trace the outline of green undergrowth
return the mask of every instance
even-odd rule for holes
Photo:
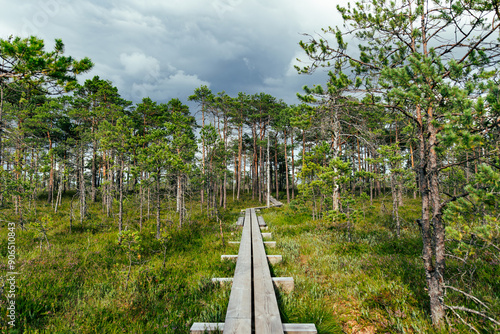
[[[16,326],[12,328],[7,325],[5,296],[0,299],[0,328],[2,333],[187,333],[193,322],[224,322],[230,291],[230,284],[211,283],[213,277],[233,277],[235,262],[221,260],[221,254],[238,254],[238,246],[227,241],[240,241],[241,229],[235,225],[242,208],[260,206],[258,202],[247,199],[238,203],[229,201],[227,210],[220,210],[224,242],[221,237],[219,222],[200,213],[198,203],[189,204],[191,214],[181,228],[173,215],[165,211],[162,218],[165,239],[162,243],[155,238],[155,218],[146,219],[140,232],[137,203],[127,202],[124,223],[128,230],[139,232],[139,250],[130,253],[118,242],[117,217],[106,217],[98,204],[91,206],[83,226],[74,218],[70,231],[69,198],[57,214],[41,200],[37,205],[36,213],[27,212],[25,228],[16,228],[16,270],[20,272],[16,284]],[[283,254],[283,263],[271,267],[273,276],[294,277],[296,289],[289,293],[278,291],[278,300],[283,323],[315,323],[319,333],[435,333],[430,322],[421,255],[421,241],[415,221],[419,215],[419,201],[408,199],[401,208],[402,224],[401,238],[397,239],[387,200],[365,205],[364,217],[351,231],[352,242],[345,225],[323,220],[313,221],[307,210],[299,214],[288,207],[261,210],[277,244],[276,248],[266,247],[268,254]],[[481,275],[474,292],[498,307],[498,266],[476,265],[474,275]],[[7,208],[1,211],[0,263],[2,276],[7,272],[7,222],[14,219],[13,208]],[[467,333],[469,328],[451,317],[444,332]],[[42,221],[47,223],[47,241],[31,222]],[[450,276],[459,281],[461,267],[449,261]],[[130,259],[132,263],[127,281]]]
[[[401,237],[397,239],[389,205],[377,199],[370,208],[366,205],[365,219],[353,226],[351,242],[347,226],[330,221],[320,220],[313,221],[307,212],[298,213],[288,208],[266,210],[263,216],[273,233],[273,237],[277,242],[276,253],[283,253],[283,264],[273,266],[274,276],[293,277],[295,281],[295,290],[291,293],[279,292],[279,302],[283,320],[292,323],[315,323],[319,333],[469,333],[471,329],[452,315],[447,316],[447,325],[440,331],[433,328],[430,320],[428,299],[422,260],[422,244],[417,222],[420,208],[418,200],[406,199],[405,204],[400,210],[402,221]],[[498,278],[499,268],[478,261],[474,263],[477,287],[475,293],[485,300],[494,301],[489,305],[500,306]],[[464,317],[478,328],[483,329],[482,333],[488,333],[490,327],[482,318],[469,315]],[[460,286],[461,282],[453,261],[449,260],[449,283]],[[448,296],[447,301],[459,306],[463,299],[452,300],[453,296]]]
[[[226,241],[239,239],[239,229],[234,226],[243,203],[229,203],[228,210],[221,210],[224,244],[222,240],[218,222],[194,211],[182,227],[166,213],[162,217],[166,240],[162,243],[155,239],[156,223],[154,215],[144,221],[143,228],[139,232],[138,213],[133,203],[129,203],[124,218],[124,226],[133,231],[137,231],[140,238],[139,251],[132,253],[132,264],[128,281],[129,258],[125,248],[118,243],[117,217],[104,217],[99,204],[90,206],[88,215],[83,223],[73,220],[70,232],[69,202],[64,204],[57,214],[51,208],[41,201],[37,204],[36,213],[28,212],[24,226],[16,228],[16,269],[21,273],[17,276],[16,289],[16,326],[12,327],[7,324],[6,297],[1,298],[0,332],[4,333],[188,333],[193,322],[223,322],[229,298],[230,287],[212,283],[211,277],[233,277],[235,263],[228,261],[221,262],[220,255],[235,250]],[[6,208],[1,212],[2,225],[0,241],[1,275],[7,273],[7,221],[14,221],[12,209]],[[47,221],[47,240],[43,237],[38,228],[32,222]]]

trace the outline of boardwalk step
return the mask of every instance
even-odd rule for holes
[[[271,248],[275,248],[276,246],[276,241],[264,241],[264,245]],[[229,241],[228,244],[231,245],[238,245],[241,243],[238,241]]]
[[[271,278],[275,286],[286,292],[290,292],[294,290],[294,281],[293,277],[273,277]],[[230,283],[232,284],[233,278],[212,278],[212,282],[215,283],[219,283],[223,284]]]
[[[259,226],[265,226],[267,225],[264,220],[262,216],[259,216],[258,219]]]
[[[236,225],[241,226],[243,226],[244,221],[244,217],[239,217],[237,221]]]
[[[193,334],[198,334],[211,333],[219,331],[219,332],[223,332],[224,327],[224,323],[202,323],[196,322],[191,326],[190,333]]]
[[[317,332],[316,328],[314,324],[288,324],[284,323],[286,324],[282,324],[283,328],[283,332],[286,334],[316,334]],[[195,334],[212,333],[219,331],[219,332],[223,332],[224,328],[224,323],[194,323],[191,328],[191,334]]]
[[[274,264],[281,263],[282,261],[282,255],[267,255],[267,260],[268,258],[269,263]],[[221,255],[221,260],[223,261],[228,260],[235,261],[238,259],[238,255]]]

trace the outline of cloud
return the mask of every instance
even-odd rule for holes
[[[0,38],[6,38],[12,34],[33,33],[46,40],[49,50],[55,38],[61,38],[66,46],[66,53],[76,58],[90,57],[96,65],[92,72],[84,75],[82,80],[98,74],[101,78],[112,80],[124,98],[139,102],[141,91],[162,103],[175,96],[185,101],[195,88],[208,83],[214,92],[224,91],[234,97],[239,91],[251,94],[264,91],[293,103],[295,94],[304,84],[325,82],[321,76],[299,76],[293,68],[295,57],[304,57],[298,45],[302,32],[314,33],[322,27],[341,23],[335,13],[334,4],[341,1],[312,0],[305,2],[301,0],[215,0],[211,1],[191,0],[92,0],[72,2],[68,0],[24,0],[20,2],[4,1],[0,15]]]
[[[176,97],[182,100],[186,97],[192,94],[194,90],[202,85],[210,86],[209,82],[199,79],[197,75],[186,74],[183,70],[179,70],[175,73],[165,77],[159,77],[155,82],[133,82],[130,93],[131,97],[135,100],[139,100],[145,97],[149,97],[158,101],[164,101],[168,99]]]
[[[142,75],[145,77],[151,76],[152,77],[158,77],[160,70],[160,66],[159,61],[155,58],[144,54],[139,52],[135,52],[131,54],[122,53],[120,56],[120,62],[124,67],[127,74],[135,76],[138,75]]]

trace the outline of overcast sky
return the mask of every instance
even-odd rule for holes
[[[311,76],[297,74],[293,66],[297,57],[305,59],[298,43],[303,37],[301,33],[318,33],[322,27],[341,25],[340,17],[334,7],[342,0],[123,0],[72,1],[68,0],[24,0],[20,1],[0,0],[0,38],[6,38],[11,35],[24,37],[35,35],[45,40],[48,49],[52,48],[55,37],[62,39],[66,47],[66,54],[76,58],[89,57],[95,64],[94,69],[80,79],[81,82],[96,75],[112,81],[124,98],[136,102],[147,96],[158,102],[165,102],[175,97],[185,102],[197,86],[206,85],[215,93],[223,91],[234,97],[239,91],[250,94],[262,92],[268,93],[290,104],[298,103],[295,96],[305,84],[324,83],[326,74],[319,72]]]

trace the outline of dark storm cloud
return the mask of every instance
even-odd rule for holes
[[[299,1],[217,0],[213,1],[177,0],[154,0],[88,1],[50,0],[13,2],[2,0],[2,10],[0,14],[0,37],[37,35],[45,40],[50,48],[55,38],[61,38],[65,44],[67,54],[79,58],[87,56],[96,64],[94,70],[84,77],[89,78],[95,75],[111,80],[119,89],[123,97],[138,102],[144,96],[163,102],[175,96],[184,101],[199,85],[208,85],[215,93],[223,90],[232,96],[241,91],[251,94],[263,91],[284,99],[289,103],[296,103],[294,97],[304,84],[322,83],[322,78],[297,75],[293,69],[294,59],[298,56],[303,57],[298,45],[302,32],[315,33],[322,27],[338,24],[335,19],[334,1]]]

